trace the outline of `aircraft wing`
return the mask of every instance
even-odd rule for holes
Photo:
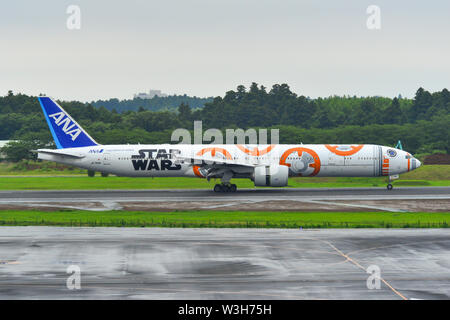
[[[52,155],[58,156],[62,156],[69,157],[76,159],[80,159],[86,157],[83,155],[77,155],[66,152],[58,151],[60,150],[44,149],[37,149],[39,150],[35,150],[31,151],[34,152]]]
[[[178,159],[193,162],[193,164],[197,164],[200,166],[204,165],[213,166],[241,166],[254,168],[255,167],[263,164],[246,162],[242,161],[238,161],[230,159],[224,159],[212,157],[198,156],[190,156],[176,155],[175,158]]]

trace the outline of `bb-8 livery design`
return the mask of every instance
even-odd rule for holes
[[[389,176],[388,190],[393,189],[390,181],[398,175],[419,168],[422,164],[408,152],[391,147],[368,144],[359,144],[339,145],[335,144],[287,145],[280,144],[262,145],[198,145],[176,144],[144,145],[101,145],[96,142],[56,103],[48,97],[39,97],[40,103],[58,149],[37,149],[39,159],[47,160],[75,166],[89,170],[129,177],[196,177],[208,179],[220,179],[221,183],[215,185],[214,192],[236,191],[236,185],[229,183],[231,179],[240,178],[251,179],[255,186],[278,187],[288,186],[288,177],[366,177]]]

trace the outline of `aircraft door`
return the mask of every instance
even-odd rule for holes
[[[108,153],[104,153],[103,156],[103,165],[107,166],[111,165],[111,155]]]

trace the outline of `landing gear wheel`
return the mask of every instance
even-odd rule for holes
[[[237,186],[234,184],[216,184],[214,187],[214,192],[236,192],[237,190]]]
[[[389,183],[387,186],[387,190],[392,190],[393,189],[393,185]]]

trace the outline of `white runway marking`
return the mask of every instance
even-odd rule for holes
[[[343,206],[359,208],[363,208],[379,210],[383,211],[394,212],[408,212],[410,211],[399,209],[391,208],[378,206],[374,206],[361,204],[352,204],[336,202],[326,201],[312,200],[306,201],[308,200],[302,200],[305,202],[313,203],[330,205],[330,204],[339,206]]]

